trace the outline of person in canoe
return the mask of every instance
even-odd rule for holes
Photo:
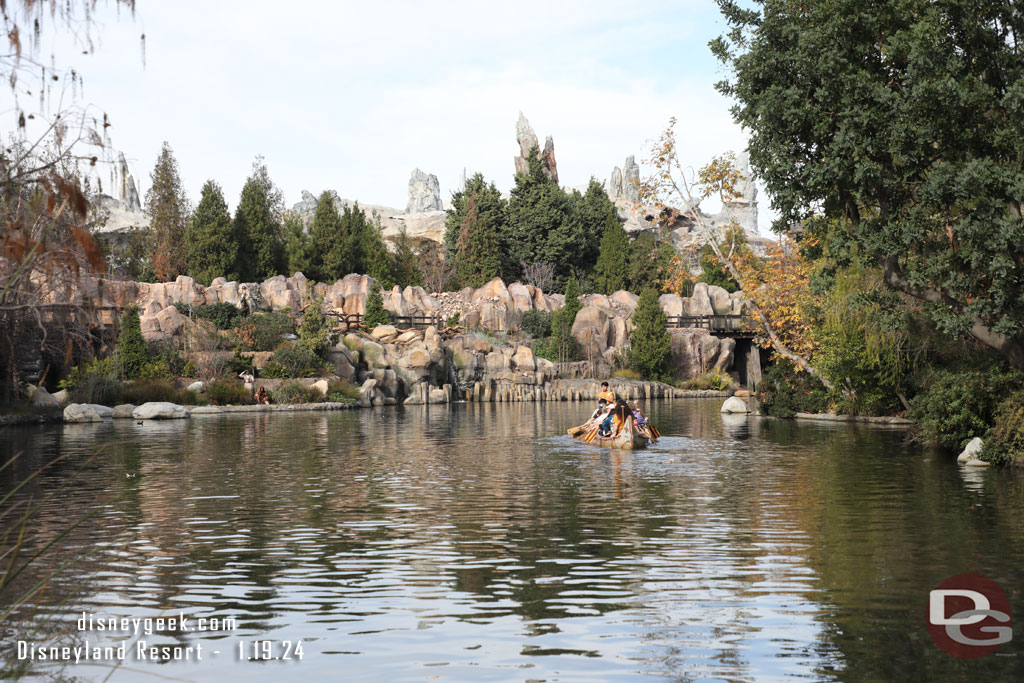
[[[599,401],[602,400],[609,404],[614,404],[616,400],[616,394],[611,390],[607,381],[603,381],[601,384],[601,391],[598,396]]]

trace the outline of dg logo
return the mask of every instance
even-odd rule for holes
[[[935,589],[930,591],[928,609],[928,631],[932,639],[942,650],[955,657],[967,659],[977,658],[992,654],[1000,645],[1010,642],[1012,638],[1011,609],[1007,596],[998,584],[985,576],[974,574],[961,574],[946,579]]]

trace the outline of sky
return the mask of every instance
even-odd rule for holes
[[[541,140],[553,135],[561,184],[581,188],[592,176],[603,182],[631,154],[641,163],[672,116],[676,117],[680,159],[698,168],[714,155],[746,148],[746,136],[729,116],[729,103],[713,86],[726,75],[706,45],[725,28],[712,0],[648,0],[633,4],[600,0],[485,2],[312,1],[138,0],[135,16],[102,5],[97,20],[98,41],[93,54],[83,55],[63,36],[43,36],[44,51],[77,68],[85,81],[81,100],[109,114],[113,147],[125,154],[143,197],[162,141],[171,144],[190,200],[197,203],[203,183],[212,178],[222,186],[229,206],[234,207],[256,155],[262,155],[288,206],[300,200],[300,191],[336,190],[342,197],[404,209],[410,172],[417,167],[438,177],[445,202],[457,188],[461,174],[479,172],[507,193],[514,181],[515,123],[522,110]],[[766,203],[761,193],[761,233],[767,232]]]

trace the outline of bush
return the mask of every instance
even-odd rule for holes
[[[143,365],[138,374],[138,378],[144,380],[169,380],[174,378],[166,362],[161,360],[154,360],[148,362]]]
[[[292,378],[321,376],[325,371],[325,364],[319,356],[306,346],[286,342],[277,348],[268,366],[275,364],[281,367],[286,377]],[[267,366],[262,374],[267,378]]]
[[[271,393],[271,398],[275,403],[284,404],[291,404],[314,403],[322,400],[322,396],[318,390],[297,381],[292,381],[284,384],[278,389]]]
[[[94,375],[100,375],[116,377],[116,370],[112,358],[108,357],[103,359],[95,358],[73,367],[65,377],[58,384],[59,388],[70,392],[77,388],[87,376]]]
[[[911,401],[910,417],[918,423],[920,439],[925,443],[958,450],[974,437],[984,437],[990,427],[996,420],[996,412],[1004,398],[1016,392],[1024,382],[1024,374],[1001,363],[991,363],[975,359],[975,366],[968,368],[938,368],[927,374],[922,383],[923,389]]]
[[[522,313],[519,328],[534,339],[545,339],[551,335],[552,325],[553,313],[534,309],[530,309]]]
[[[358,400],[360,395],[360,391],[358,387],[354,386],[348,382],[343,380],[330,381],[328,385],[327,400],[334,402],[352,403]]]
[[[200,402],[199,396],[194,391],[177,389],[172,381],[165,379],[152,379],[150,380],[138,380],[125,386],[123,397],[125,402],[137,405],[148,402],[160,402],[164,401],[184,405],[195,405]]]
[[[322,360],[326,359],[328,350],[331,345],[331,337],[326,318],[321,309],[321,299],[318,298],[308,306],[303,316],[299,331],[299,344],[309,350]]]
[[[78,403],[91,403],[112,406],[122,403],[123,385],[114,375],[94,374],[84,376],[75,389],[70,392],[71,402]]]
[[[375,287],[371,289],[368,295],[365,311],[362,322],[366,328],[371,329],[381,325],[390,324],[391,320],[390,316],[383,306],[383,299],[379,290]]]
[[[1024,464],[1024,393],[1018,393],[1002,402],[996,410],[995,423],[985,442],[979,457],[980,459],[997,465]]]
[[[259,376],[268,379],[286,379],[290,377],[289,373],[278,361],[271,360],[265,364],[263,368],[259,370]]]
[[[242,350],[239,346],[235,346],[232,357],[228,362],[228,367],[235,377],[247,370],[255,375],[255,370],[252,357],[240,355]]]
[[[188,317],[210,320],[218,330],[229,330],[239,325],[245,317],[243,312],[234,305],[222,302],[209,305],[193,305],[178,303],[174,304],[179,312]]]
[[[225,378],[216,380],[208,385],[206,389],[206,396],[209,401],[216,405],[236,405],[251,404],[253,401],[249,391],[238,380]]]
[[[798,372],[796,366],[786,358],[777,358],[775,363],[768,367],[761,381],[757,386],[757,397],[767,414],[778,417],[791,417],[798,412],[807,412],[814,413],[827,412],[830,407],[828,391],[818,379],[804,371]]]
[[[535,356],[554,362],[558,362],[558,354],[557,350],[548,340],[542,339],[537,339],[530,344],[531,348]]]
[[[294,333],[294,325],[292,319],[285,313],[279,311],[268,313],[257,313],[245,318],[241,324],[234,329],[243,350],[254,351],[272,351],[281,343],[283,335]]]
[[[721,369],[716,368],[711,371],[685,381],[680,384],[681,388],[692,390],[717,390],[719,391],[731,389],[733,385],[733,381],[731,377]]]
[[[190,376],[185,373],[187,362],[173,342],[168,341],[153,345],[149,350],[149,354],[151,362],[162,363],[166,370],[168,378],[183,376]],[[140,374],[140,378],[145,378],[145,375]],[[151,368],[150,372],[155,371]]]
[[[445,327],[454,327],[460,324],[460,312],[456,312],[448,318],[445,322]]]

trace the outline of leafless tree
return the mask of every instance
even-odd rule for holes
[[[453,278],[454,270],[452,264],[446,259],[443,249],[440,245],[432,243],[422,247],[419,251],[419,267],[423,277],[424,286],[429,293],[436,293],[446,291]]]
[[[525,260],[520,262],[523,272],[523,278],[526,284],[535,286],[545,292],[549,292],[555,281],[555,268],[554,264],[547,262],[539,262],[527,263]]]

